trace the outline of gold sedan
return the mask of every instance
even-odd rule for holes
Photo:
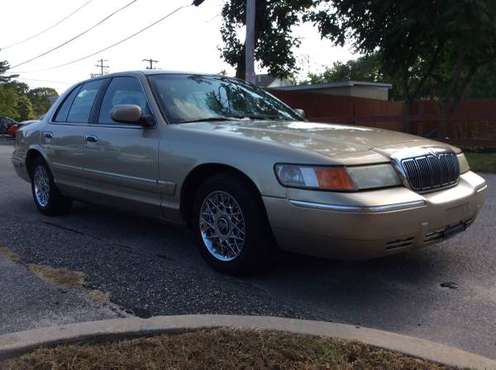
[[[296,112],[266,92],[242,81],[221,76],[152,71],[119,73],[78,83],[61,96],[43,119],[19,130],[12,161],[18,175],[31,183],[34,202],[39,211],[50,216],[65,214],[75,200],[121,207],[167,221],[187,224],[193,229],[202,255],[214,268],[231,273],[252,271],[267,265],[275,247],[306,254],[334,258],[370,258],[416,249],[442,240],[466,229],[475,219],[483,204],[486,184],[482,178],[471,171],[462,152],[456,147],[407,134],[371,128],[307,122]]]

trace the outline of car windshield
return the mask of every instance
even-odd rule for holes
[[[278,120],[285,120],[290,121],[301,120],[300,116],[287,106],[263,90],[248,84],[241,80],[219,76],[192,75],[182,74],[160,74],[148,76],[162,110],[169,122],[176,123],[183,123],[201,121],[217,121],[243,119]]]

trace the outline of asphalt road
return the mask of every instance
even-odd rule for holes
[[[228,277],[214,272],[206,266],[198,254],[187,230],[163,224],[134,215],[78,203],[70,215],[60,218],[48,218],[41,215],[34,208],[28,184],[17,178],[10,164],[10,146],[0,145],[0,242],[21,256],[24,262],[42,264],[86,272],[91,287],[110,293],[112,302],[131,314],[143,317],[155,315],[204,313],[270,315],[349,323],[422,337],[496,359],[496,175],[485,175],[490,187],[487,203],[476,223],[466,232],[442,244],[412,253],[366,262],[340,262],[283,254],[272,272],[261,276],[245,278]]]

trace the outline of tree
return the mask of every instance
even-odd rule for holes
[[[475,76],[470,85],[467,93],[467,97],[472,98],[478,99],[487,98],[496,98],[496,61],[481,68]]]
[[[19,75],[8,75],[4,74],[9,70],[10,67],[7,61],[1,61],[0,59],[0,84],[9,82],[10,81],[14,78],[18,76]]]
[[[52,104],[50,100],[51,97],[57,97],[58,95],[57,91],[53,88],[41,87],[42,88],[37,88],[30,90],[27,94],[31,102],[34,116],[37,117],[47,112],[51,105]]]
[[[14,80],[18,75],[6,75],[6,71],[10,68],[6,61],[0,61],[0,116],[7,116],[17,120],[27,120],[38,116],[46,112],[49,108],[51,104],[49,98],[52,96],[59,96],[54,89],[45,87],[30,90],[28,85],[24,83]]]
[[[405,129],[410,130],[408,117],[414,100],[433,93],[440,97],[447,117],[457,106],[477,72],[496,57],[496,3],[492,0],[467,0],[449,1],[427,0],[370,0],[366,1],[350,0],[327,0],[326,6],[314,11],[309,17],[319,28],[322,35],[342,44],[347,40],[351,40],[358,51],[368,56],[379,52],[385,73],[394,77],[400,84],[407,108],[405,118]],[[447,135],[447,126],[442,131]]]
[[[4,84],[0,84],[0,116],[6,116],[17,120],[17,113],[16,109],[17,101],[18,96],[13,88],[8,86]]]
[[[302,22],[305,16],[321,0],[257,0],[256,7],[255,34],[256,41],[255,52],[255,59],[260,62],[262,66],[268,68],[270,74],[282,78],[291,77],[297,70],[296,61],[292,49],[300,44],[300,40],[292,35],[292,28]],[[224,44],[220,51],[225,61],[236,68],[236,76],[244,79],[245,71],[245,48],[239,37],[239,33],[245,23],[245,0],[228,0],[222,9],[223,23],[221,29],[222,40]]]
[[[378,54],[373,54],[369,56],[364,56],[357,59],[351,60],[345,63],[341,62],[335,62],[332,66],[325,69],[323,73],[319,74],[309,73],[308,78],[308,82],[313,84],[320,83],[347,81],[353,81],[384,82],[388,82],[388,77],[384,75],[383,68]]]
[[[16,106],[16,110],[17,114],[15,118],[20,121],[28,120],[34,118],[32,106],[31,102],[27,96],[25,95],[19,95],[17,98]]]

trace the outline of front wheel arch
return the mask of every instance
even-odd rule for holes
[[[228,165],[213,163],[198,165],[188,174],[181,188],[180,203],[180,207],[182,216],[187,225],[191,225],[193,206],[196,192],[202,184],[210,178],[219,174],[230,174],[236,177],[247,186],[251,188],[257,196],[257,200],[260,201],[265,214],[264,216],[268,219],[260,190],[251,178],[243,172],[236,168]]]

